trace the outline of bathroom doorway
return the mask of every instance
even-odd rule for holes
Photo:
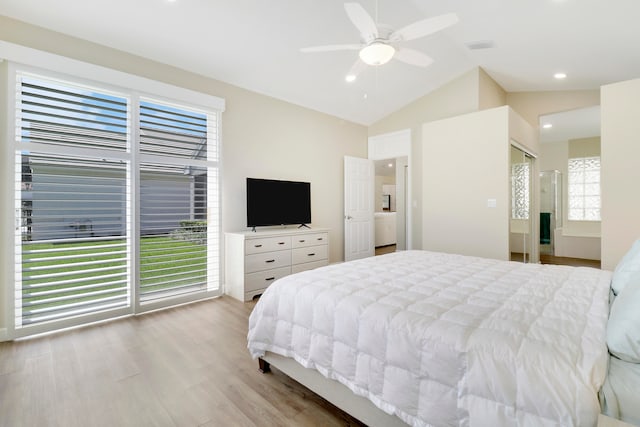
[[[404,157],[376,160],[375,165],[374,203],[375,209],[374,217],[375,227],[375,241],[376,255],[401,250],[406,250],[406,227],[407,193],[408,157]]]
[[[411,163],[411,131],[407,129],[401,131],[370,137],[368,145],[368,158],[376,163],[376,174],[374,190],[374,210],[376,253],[412,249],[411,196],[412,192],[410,167]]]

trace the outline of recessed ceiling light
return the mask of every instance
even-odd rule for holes
[[[545,123],[544,125],[543,123],[543,128],[547,129],[552,128],[553,125],[550,123]]]
[[[554,76],[555,79],[560,79],[558,80],[565,79],[567,76],[567,74],[562,72],[557,72],[559,73],[555,73]]]
[[[347,75],[345,78],[346,81],[348,82],[352,82],[356,80],[356,76],[354,75]]]
[[[392,162],[391,164],[390,162],[388,165],[389,168],[392,168],[393,166]]]

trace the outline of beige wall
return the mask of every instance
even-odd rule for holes
[[[0,16],[0,39],[10,42],[42,50],[220,97],[226,99],[226,109],[222,117],[222,157],[223,161],[222,180],[222,200],[223,228],[228,231],[246,229],[245,198],[245,177],[255,177],[311,181],[312,192],[312,218],[314,227],[330,227],[330,261],[343,261],[343,156],[367,157],[367,128],[347,121],[265,96],[171,66],[43,29]]]
[[[424,249],[503,259],[508,259],[509,249],[509,129],[509,107],[501,107],[423,124],[422,134],[424,147],[422,159],[423,178],[422,193],[423,213],[422,244]],[[488,208],[488,199],[496,199],[496,208]]]
[[[478,68],[479,87],[478,104],[478,110],[483,110],[497,107],[507,105],[507,94],[504,89],[493,80],[482,68]]]
[[[584,90],[580,91],[552,91],[530,92],[508,92],[506,96],[507,105],[511,106],[513,109],[535,128],[538,127],[539,116],[559,112],[597,105],[600,103],[600,92],[597,90]]]
[[[510,248],[510,181],[511,143],[516,141],[530,153],[538,152],[537,137],[532,127],[508,106],[504,106],[423,124],[423,181],[422,186],[423,222],[423,249],[509,260]],[[495,207],[489,207],[489,200],[495,200]],[[533,261],[537,260],[537,250],[533,251]],[[537,232],[534,228],[533,239],[537,238]],[[534,177],[538,173],[534,167]]]
[[[637,188],[640,181],[640,78],[629,81],[603,86],[601,90],[601,154],[602,226],[602,269],[613,269],[635,240],[640,238],[640,199]]]

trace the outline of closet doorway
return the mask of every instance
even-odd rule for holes
[[[397,250],[404,250],[412,248],[411,223],[411,175],[410,171],[411,157],[411,130],[406,130],[370,137],[368,145],[368,158],[375,161],[376,169],[374,192],[375,209],[374,210],[376,253],[384,253]]]
[[[510,151],[511,203],[510,226],[510,260],[527,263],[532,261],[537,262],[537,257],[534,253],[535,233],[535,200],[532,196],[534,189],[534,157],[513,144]]]

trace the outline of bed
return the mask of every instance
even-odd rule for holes
[[[285,277],[272,284],[259,300],[249,319],[248,347],[252,356],[270,362],[324,397],[337,395],[331,386],[355,396],[356,410],[347,405],[347,411],[371,425],[390,425],[397,421],[415,426],[432,425],[533,425],[596,425],[601,410],[598,393],[605,381],[609,357],[606,341],[611,272],[594,269],[519,263],[424,251],[404,251],[325,267]]]

